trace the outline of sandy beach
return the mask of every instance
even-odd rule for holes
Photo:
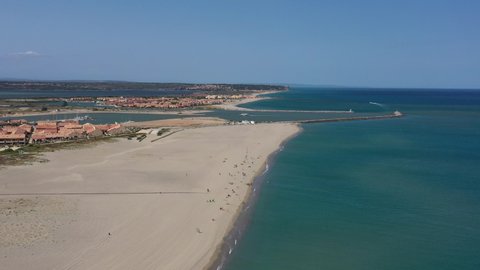
[[[126,123],[122,125],[129,127],[149,128],[160,127],[158,126],[165,127],[191,127],[208,126],[223,125],[227,123],[227,121],[223,119],[219,118],[211,117],[197,117],[193,118],[183,118],[165,119],[148,121],[134,122]]]
[[[233,101],[221,104],[216,105],[212,105],[212,107],[219,109],[227,110],[244,111],[254,111],[251,109],[240,107],[238,105],[254,102],[271,98],[264,95],[278,93],[281,91],[265,91],[261,93],[256,93],[252,95],[252,98],[247,98]]]
[[[351,110],[292,110],[284,109],[280,110],[276,109],[253,109],[241,107],[239,105],[268,99],[272,98],[264,95],[276,93],[279,93],[279,91],[266,91],[266,92],[254,94],[252,98],[248,98],[229,102],[223,104],[213,105],[212,107],[224,110],[232,110],[237,111],[254,112],[252,111],[261,112],[291,112],[296,113],[294,112],[311,113],[355,113]]]
[[[156,135],[150,135],[143,141],[120,139],[93,147],[60,151],[44,154],[50,162],[2,169],[0,173],[0,255],[2,269],[204,269],[208,267],[234,221],[237,212],[248,195],[254,176],[263,169],[265,160],[287,138],[298,132],[299,128],[292,124],[260,124],[253,125],[214,126],[184,129],[160,140],[155,140]]]

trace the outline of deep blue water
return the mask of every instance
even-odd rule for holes
[[[449,111],[462,110],[460,111],[471,110],[478,111],[480,102],[479,90],[469,90],[461,89],[455,90],[441,89],[437,90],[433,89],[382,89],[360,88],[325,88],[297,87],[292,88],[288,91],[265,96],[272,98],[266,100],[240,105],[247,108],[258,109],[310,110],[346,110],[351,109],[357,112],[379,112],[399,110],[406,110],[410,112],[438,110]]]
[[[480,269],[480,92],[460,90],[385,90],[292,88],[289,92],[276,95],[273,99],[246,105],[252,108],[273,109],[339,109],[352,108],[357,111],[376,111],[398,109],[406,114],[405,118],[383,120],[313,124],[303,125],[304,132],[287,143],[286,147],[280,152],[266,177],[243,237],[233,251],[225,268],[229,270],[250,269],[339,269],[393,269],[435,270],[444,269]],[[379,102],[382,106],[368,103]]]

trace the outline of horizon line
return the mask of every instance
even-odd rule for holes
[[[433,87],[399,86],[359,86],[336,84],[308,83],[285,83],[265,82],[261,83],[243,82],[196,82],[188,81],[184,82],[172,81],[159,81],[141,80],[137,81],[131,80],[99,79],[100,80],[92,79],[93,80],[85,79],[35,79],[13,78],[0,78],[0,82],[63,82],[67,83],[72,82],[82,82],[87,83],[102,82],[111,83],[115,82],[128,83],[142,83],[175,84],[220,84],[233,85],[237,84],[256,85],[269,85],[293,87],[316,87],[323,88],[327,87],[338,88],[346,88],[357,89],[361,88],[372,89],[415,89],[422,90],[420,89],[429,90],[480,90],[480,86],[476,87]]]

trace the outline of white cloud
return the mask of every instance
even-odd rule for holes
[[[27,50],[29,51],[17,52],[12,53],[8,54],[11,56],[24,57],[36,57],[41,56],[43,55],[39,53],[31,50]]]

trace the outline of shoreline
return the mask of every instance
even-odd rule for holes
[[[170,114],[174,115],[179,114],[185,114],[192,115],[199,114],[212,111],[207,107],[220,108],[223,106],[235,108],[237,104],[238,105],[242,104],[256,101],[264,99],[268,99],[270,97],[262,97],[258,98],[258,96],[282,92],[284,91],[264,91],[260,93],[252,93],[253,98],[247,98],[225,104],[203,106],[205,109],[201,106],[192,108],[192,110],[187,109],[173,110],[165,110],[153,109],[150,111],[146,111],[138,110],[138,108],[129,109],[115,108],[109,108],[105,110],[94,111],[93,108],[79,108],[63,111],[34,112],[20,113],[9,115],[0,115],[0,118],[7,118],[12,117],[16,118],[21,117],[40,116],[45,115],[64,114],[81,113],[136,113],[143,114],[141,113],[150,114]],[[240,107],[236,107],[240,109]]]
[[[250,217],[254,208],[255,204],[259,197],[260,192],[263,187],[265,177],[274,163],[279,153],[282,152],[286,144],[293,139],[300,135],[304,130],[300,123],[296,123],[297,131],[282,141],[277,149],[269,154],[267,158],[255,175],[251,181],[251,187],[242,202],[242,206],[237,211],[229,227],[228,231],[223,238],[222,243],[218,246],[216,251],[209,264],[203,269],[210,270],[221,270],[227,264],[231,254],[233,253],[237,244],[241,239],[248,228],[249,222],[248,218]]]
[[[271,97],[265,97],[264,95],[280,93],[284,91],[267,91],[265,92],[252,94],[253,98],[247,98],[223,104],[213,105],[211,106],[218,109],[228,110],[241,111],[250,111],[251,109],[244,108],[240,107],[237,106],[239,105],[254,102],[269,99],[271,99]]]
[[[254,98],[246,99],[224,104],[214,105],[212,107],[220,109],[233,111],[258,112],[281,112],[286,113],[290,112],[297,113],[343,113],[352,114],[355,113],[351,110],[288,110],[266,109],[253,109],[241,107],[237,106],[240,105],[259,101],[271,99],[273,98],[269,97],[260,97],[269,94],[274,94],[284,92],[282,91],[270,91],[268,92],[262,93],[254,95],[253,94]]]

